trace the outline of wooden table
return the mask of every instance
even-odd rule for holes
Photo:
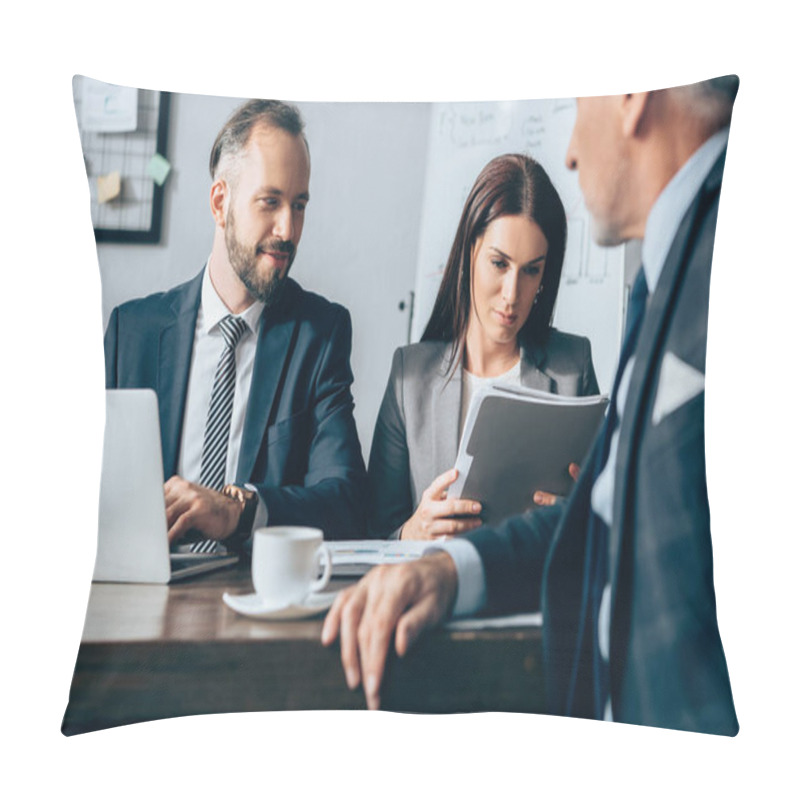
[[[247,593],[252,591],[248,567],[238,566],[170,586],[115,584],[93,584],[62,732],[68,735],[147,720],[186,715],[243,711],[366,708],[361,690],[351,692],[345,684],[337,644],[327,649],[319,643],[323,617],[291,622],[264,622],[239,616],[222,602],[222,592]],[[544,711],[544,689],[541,662],[541,634],[538,628],[523,628],[461,632],[437,630],[426,633],[403,659],[390,657],[381,695],[383,708],[399,711],[440,713],[474,711]]]

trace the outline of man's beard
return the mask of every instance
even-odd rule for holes
[[[289,241],[271,239],[254,246],[248,246],[236,237],[234,214],[230,209],[226,220],[225,239],[229,260],[235,272],[253,298],[269,307],[275,304],[281,295],[294,258],[294,245]],[[259,272],[258,257],[266,251],[275,251],[288,254],[287,265],[283,273],[278,269],[270,269],[266,275]]]

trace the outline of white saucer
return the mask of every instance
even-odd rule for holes
[[[308,595],[301,603],[278,607],[266,605],[255,593],[244,595],[232,595],[226,592],[222,599],[227,606],[238,613],[255,619],[274,620],[296,620],[314,616],[326,611],[332,604],[338,592],[317,593]]]

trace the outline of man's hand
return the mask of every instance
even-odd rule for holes
[[[449,614],[455,601],[457,586],[457,574],[454,562],[447,553],[440,552],[406,564],[374,567],[358,584],[341,591],[324,621],[321,640],[324,645],[331,645],[339,636],[342,663],[349,688],[354,689],[363,682],[368,709],[378,709],[380,704],[380,689],[389,648],[393,637],[397,655],[403,657],[422,631],[437,624]]]
[[[419,505],[413,515],[404,525],[400,534],[400,539],[430,540],[438,537],[460,534],[481,526],[479,514],[481,509],[480,503],[467,499],[447,498],[447,488],[453,484],[458,476],[457,469],[451,469],[435,478],[423,493]]]
[[[237,526],[241,512],[241,504],[219,492],[191,483],[176,475],[169,479],[164,486],[169,543],[178,541],[191,529],[199,531],[208,538],[218,540],[224,539],[234,532]]]
[[[549,506],[555,504],[557,500],[562,499],[558,496],[547,492],[537,490],[533,495],[533,502],[537,505]],[[569,465],[569,473],[575,482],[578,480],[580,473],[580,466],[574,462]]]

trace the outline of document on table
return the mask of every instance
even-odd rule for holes
[[[451,621],[445,624],[445,629],[456,631],[469,631],[493,629],[500,629],[514,627],[542,627],[542,612],[532,612],[493,617],[470,617]]]
[[[432,544],[428,541],[373,540],[345,540],[325,542],[331,553],[334,577],[360,577],[375,565],[401,563],[419,558]],[[471,617],[451,621],[445,625],[448,630],[464,631],[507,628],[511,627],[542,626],[542,612],[535,612],[495,617]]]
[[[357,577],[363,575],[375,565],[401,563],[419,558],[431,543],[427,541],[373,540],[344,540],[340,541],[325,542],[331,553],[334,577]]]

